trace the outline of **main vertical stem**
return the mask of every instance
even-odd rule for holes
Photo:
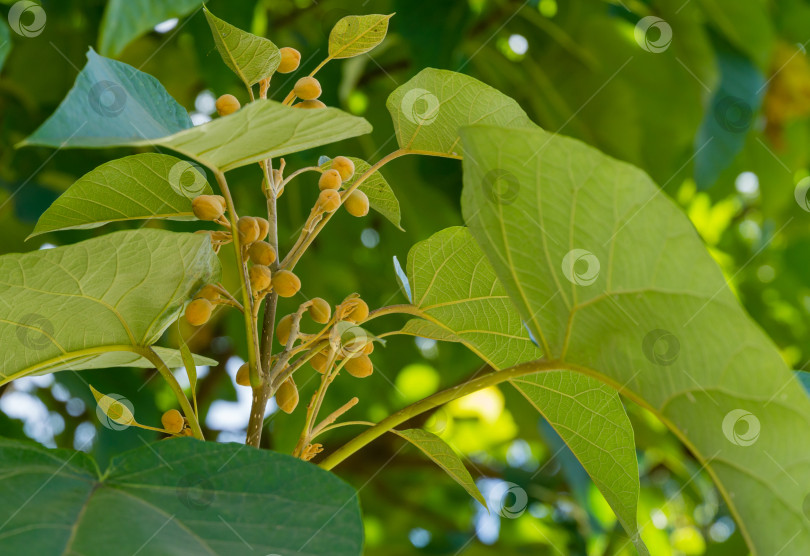
[[[264,415],[269,398],[273,395],[272,386],[269,376],[271,368],[271,361],[275,318],[278,299],[277,293],[273,292],[267,296],[260,340],[260,367],[262,371],[262,385],[253,389],[253,397],[246,439],[246,443],[259,448],[264,420]],[[267,160],[264,164],[265,179],[267,183],[270,194],[267,199],[267,208],[269,227],[269,242],[276,252],[277,256],[271,267],[271,272],[275,273],[278,269],[281,258],[278,246],[277,203],[271,161]]]

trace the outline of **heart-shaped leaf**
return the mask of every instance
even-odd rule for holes
[[[113,553],[128,554],[224,555],[243,554],[306,554],[316,556],[359,556],[362,550],[363,530],[356,490],[334,475],[308,463],[286,455],[236,444],[221,444],[184,438],[167,440],[141,447],[116,458],[103,475],[87,453],[45,449],[32,443],[0,439],[0,476],[9,477],[0,500],[0,551],[5,554],[79,554],[97,556]]]
[[[67,148],[72,147],[104,147],[143,144],[193,126],[188,114],[166,91],[157,79],[126,64],[103,57],[91,49],[87,53],[88,62],[79,74],[73,87],[54,113],[30,136],[19,145],[39,145]]]
[[[256,36],[240,29],[218,18],[205,8],[204,13],[212,32],[216,46],[226,65],[249,87],[264,79],[271,77],[276,70],[281,60],[281,55],[276,45],[266,38]]]
[[[196,220],[192,210],[191,200],[199,194],[211,194],[212,190],[200,168],[190,163],[168,155],[152,153],[143,153],[119,159],[103,164],[82,177],[69,188],[43,213],[30,237],[56,230],[94,228],[110,222],[136,219],[163,218],[174,220]]]
[[[400,223],[401,217],[399,201],[388,183],[379,171],[375,171],[357,188],[368,196],[370,206],[386,218],[398,228],[402,230]],[[355,174],[343,184],[343,188],[347,189],[353,185],[359,177],[364,175],[372,166],[361,159],[354,157],[347,157],[355,164]],[[331,167],[331,160],[327,159],[326,161],[319,161],[321,169],[326,170]]]
[[[328,45],[329,57],[333,59],[340,59],[353,57],[370,51],[382,42],[387,33],[389,20],[394,14],[386,15],[372,14],[360,16],[346,16],[337,22],[330,33]]]
[[[115,233],[68,246],[0,257],[0,342],[4,346],[0,371],[0,384],[29,374],[39,374],[67,369],[103,368],[117,366],[153,366],[141,362],[140,354],[143,348],[156,342],[167,327],[178,317],[185,304],[200,287],[219,278],[219,263],[207,235],[178,233],[154,229],[142,229]],[[178,356],[169,365],[182,366],[182,359]]]
[[[475,124],[488,124],[509,127],[534,127],[533,123],[515,101],[497,90],[471,77],[451,71],[426,68],[390,94],[386,104],[393,120],[397,139],[400,148],[459,158],[461,154],[459,146],[459,129],[463,126]]]
[[[742,309],[688,219],[641,170],[611,158],[578,141],[539,130],[519,130],[474,125],[461,133],[465,156],[462,210],[473,232],[509,296],[551,360],[565,367],[605,381],[657,415],[679,436],[716,480],[754,554],[810,553],[810,519],[805,510],[810,490],[810,426],[810,401],[772,343]]]
[[[533,343],[519,315],[483,252],[466,228],[453,226],[412,247],[408,260],[408,275],[413,288],[413,302],[425,320],[419,326],[412,320],[406,326],[406,332],[438,340],[460,341],[494,368],[500,370],[522,363],[539,359],[544,355]],[[648,552],[637,536],[636,516],[639,491],[639,478],[632,425],[615,390],[593,378],[564,370],[527,375],[510,382],[549,422],[568,445],[587,471],[643,554]]]

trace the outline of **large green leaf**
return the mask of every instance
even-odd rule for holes
[[[106,147],[149,143],[149,140],[167,136],[192,126],[188,113],[166,91],[157,79],[126,64],[103,57],[91,49],[87,53],[88,62],[79,74],[73,87],[54,113],[30,136],[21,145],[40,145],[65,148],[74,147]]]
[[[138,349],[155,343],[169,324],[176,319],[192,295],[202,286],[218,279],[220,270],[218,260],[206,235],[177,233],[153,229],[118,232],[65,247],[0,256],[0,342],[3,346],[0,384],[27,375],[62,370],[146,365],[133,356]]]
[[[606,156],[580,142],[538,130],[519,130],[475,126],[462,131],[465,156],[462,206],[464,215],[509,295],[550,358],[571,369],[605,381],[657,414],[686,444],[716,480],[755,554],[810,553],[810,518],[801,510],[810,486],[810,402],[772,343],[743,311],[687,218],[642,171]],[[509,197],[493,195],[491,173],[498,173],[515,186]]]
[[[0,506],[0,549],[3,554],[79,554],[90,556],[114,554],[231,555],[254,554],[360,556],[363,542],[362,520],[355,490],[336,476],[290,456],[237,444],[223,444],[186,439],[171,439],[138,448],[115,459],[104,474],[87,454],[62,450],[48,450],[32,443],[1,439],[0,444],[0,474],[5,480]]]
[[[419,449],[440,467],[476,500],[486,507],[487,503],[461,459],[451,447],[438,436],[428,431],[421,429],[392,430],[392,432],[407,440]]]
[[[166,146],[197,160],[208,166],[218,168],[224,171],[254,163],[267,158],[280,156],[331,143],[370,132],[372,128],[365,119],[354,116],[335,108],[310,110],[293,108],[271,100],[256,100],[233,114],[159,140],[156,144]]]
[[[417,326],[412,320],[406,327],[407,332],[440,340],[461,341],[495,369],[502,369],[541,358],[543,354],[532,342],[522,320],[481,249],[466,228],[453,226],[412,247],[408,257],[408,277],[413,290],[413,303],[430,325]],[[639,491],[639,479],[632,425],[615,390],[593,378],[564,370],[527,375],[511,382],[521,393],[554,427],[583,465],[607,500],[630,535],[637,539],[636,513]],[[638,541],[639,550],[646,554],[646,548]]]
[[[185,16],[202,4],[204,0],[175,0],[168,2],[161,0],[108,0],[100,30],[99,43],[99,52],[106,56],[117,56],[132,41],[153,28],[157,24],[170,19]]]
[[[386,104],[393,120],[398,144],[402,148],[449,156],[460,156],[458,131],[463,126],[474,124],[488,124],[509,127],[530,127],[534,125],[523,110],[515,101],[493,88],[471,77],[450,71],[426,68],[390,94]]]
[[[350,58],[368,52],[382,42],[387,33],[389,20],[394,14],[386,15],[373,14],[360,16],[347,16],[339,20],[330,32],[328,44],[329,57],[335,59]]]
[[[63,193],[41,216],[31,237],[54,230],[94,228],[113,221],[154,218],[165,218],[173,220],[195,220],[192,210],[191,201],[196,195],[213,193],[204,174],[190,163],[165,154],[145,153],[126,157],[103,164],[82,177]]]
[[[400,223],[401,219],[400,205],[396,196],[387,181],[379,171],[375,171],[357,188],[367,195],[370,207],[380,213],[398,228],[402,230]],[[361,176],[370,169],[371,165],[361,159],[354,157],[347,157],[355,164],[355,174],[344,184],[344,188],[349,188]],[[329,169],[332,162],[328,160],[319,165],[324,170]]]
[[[256,36],[240,29],[216,17],[206,8],[204,12],[212,32],[216,46],[226,65],[249,87],[271,76],[276,70],[281,60],[281,55],[276,45],[266,38]]]

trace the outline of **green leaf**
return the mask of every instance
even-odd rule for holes
[[[269,40],[244,31],[214,16],[208,9],[204,7],[204,13],[212,32],[216,46],[225,64],[249,87],[264,79],[269,78],[276,70],[281,60],[281,55],[276,45]]]
[[[267,158],[276,157],[331,143],[371,132],[372,127],[365,119],[353,116],[335,108],[310,110],[293,108],[271,100],[257,100],[230,115],[159,140],[156,144],[171,148],[210,167],[218,168],[223,171],[254,163]]]
[[[746,2],[740,2],[733,0],[699,0],[699,4],[708,17],[709,21],[736,47],[745,53],[763,69],[767,68],[774,41],[774,32],[767,2],[760,0],[753,0]]]
[[[394,14],[386,15],[373,14],[361,16],[346,16],[339,20],[331,30],[328,43],[329,58],[334,59],[350,58],[370,51],[382,42],[387,33],[389,20]]]
[[[145,153],[126,157],[103,164],[82,177],[69,188],[43,213],[29,238],[44,233],[57,230],[94,228],[110,222],[138,219],[163,218],[174,220],[197,220],[192,212],[191,199],[200,194],[211,194],[212,190],[203,172],[190,163],[165,154]]]
[[[461,459],[452,448],[437,435],[422,429],[415,429],[399,430],[391,429],[392,432],[405,439],[418,448],[441,468],[476,500],[487,508],[487,503]]]
[[[13,486],[5,489],[0,504],[0,523],[4,524],[0,547],[4,554],[78,554],[100,556],[113,552],[124,554],[223,555],[244,554],[306,554],[316,556],[358,556],[362,553],[363,530],[356,490],[334,475],[290,456],[237,444],[223,444],[183,438],[165,440],[130,451],[117,458],[103,474],[88,454],[63,450],[48,450],[29,442],[0,439],[0,475],[13,478]]]
[[[153,366],[140,361],[139,350],[156,342],[167,327],[177,318],[192,295],[202,286],[219,279],[219,263],[207,235],[178,233],[154,229],[142,229],[134,231],[118,232],[64,247],[0,256],[0,342],[4,346],[0,376],[0,384],[24,376],[58,371],[121,366]],[[176,366],[183,365],[179,358],[167,363]]]
[[[106,7],[101,25],[99,39],[99,51],[102,55],[114,57],[121,53],[128,44],[140,36],[151,30],[158,24],[169,19],[183,17],[202,4],[204,0],[175,0],[168,2],[157,0],[109,0]]]
[[[515,101],[493,88],[471,77],[450,71],[429,68],[423,70],[403,85],[392,92],[386,103],[393,120],[397,139],[400,148],[426,152],[446,156],[460,157],[459,131],[461,127],[473,124],[488,124],[509,127],[534,127],[533,123]]]
[[[496,370],[539,359],[544,355],[531,340],[522,320],[485,255],[465,227],[450,227],[413,246],[408,257],[408,275],[413,288],[413,302],[425,320],[418,327],[413,320],[406,324],[405,332],[444,341],[460,341]],[[648,552],[637,536],[636,516],[639,491],[638,467],[632,426],[616,391],[595,379],[565,370],[540,372],[510,382],[553,426],[585,468],[643,554]]]
[[[375,171],[357,188],[368,196],[370,207],[380,213],[398,228],[404,231],[400,224],[401,218],[399,201],[388,183],[379,171]],[[372,166],[361,159],[354,157],[347,157],[355,164],[355,173],[349,180],[344,183],[343,188],[347,189],[353,185],[359,177],[366,173]],[[331,168],[331,160],[320,164],[322,171]]]
[[[104,147],[143,144],[149,144],[151,140],[167,136],[192,126],[188,113],[166,91],[157,79],[126,64],[100,56],[90,48],[87,54],[88,62],[79,74],[73,87],[54,113],[30,136],[17,146],[38,145],[64,148],[79,147]]]
[[[576,140],[536,130],[519,130],[474,126],[462,132],[465,157],[462,209],[471,229],[515,305],[551,359],[568,368],[605,381],[659,416],[686,444],[717,482],[754,554],[776,554],[786,548],[794,554],[810,553],[810,522],[802,507],[809,492],[810,401],[770,340],[744,312],[688,219],[641,170],[613,159]],[[504,176],[515,186],[510,196],[493,194],[491,172]]]

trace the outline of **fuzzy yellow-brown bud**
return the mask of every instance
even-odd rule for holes
[[[368,214],[369,210],[369,200],[365,193],[356,188],[344,201],[344,204],[347,211],[352,215],[356,217],[362,217]]]
[[[327,371],[328,357],[327,353],[321,352],[312,357],[309,361],[310,364],[318,373],[323,374]]]
[[[279,320],[276,327],[276,336],[280,344],[285,346],[287,343],[290,337],[293,320],[293,314],[288,314]]]
[[[289,47],[283,47],[279,49],[281,56],[281,60],[277,69],[277,72],[284,74],[293,72],[299,67],[301,56],[300,52],[293,48]]]
[[[221,96],[217,99],[215,104],[217,112],[221,116],[226,116],[236,112],[241,108],[240,103],[236,97],[230,94],[226,94]]]
[[[217,195],[199,195],[192,200],[192,209],[194,214],[198,219],[206,221],[212,221],[221,217],[224,213],[226,209],[225,199]]]
[[[264,241],[257,241],[250,245],[248,252],[250,259],[254,264],[265,265],[271,265],[276,259],[276,252],[270,244]]]
[[[239,235],[240,242],[244,245],[248,245],[256,241],[260,238],[260,226],[257,218],[249,216],[240,217],[237,223],[237,228]]]
[[[254,264],[248,271],[251,289],[254,293],[258,293],[268,289],[271,286],[272,274],[270,270],[267,266]]]
[[[317,202],[317,207],[324,212],[332,212],[338,209],[341,203],[341,198],[339,193],[332,189],[324,189],[319,195]]]
[[[373,364],[367,355],[361,355],[356,357],[349,359],[344,366],[348,373],[357,378],[365,378],[373,373]]]
[[[258,217],[254,217],[258,223],[259,229],[259,236],[256,241],[264,240],[267,236],[269,231],[269,222],[264,218]]]
[[[235,380],[237,384],[243,386],[251,386],[250,379],[249,363],[245,363],[238,369]]]
[[[350,179],[354,174],[355,170],[355,166],[351,159],[343,156],[337,156],[332,160],[331,169],[338,171],[341,177],[344,182]]]
[[[299,396],[297,388],[292,378],[289,378],[283,382],[275,394],[276,402],[281,410],[288,414],[292,413],[298,404],[299,400]]]
[[[175,434],[179,433],[184,429],[185,422],[183,417],[177,409],[171,409],[162,414],[161,421],[164,429],[170,433]]]
[[[366,355],[370,355],[374,350],[374,343],[370,340],[364,347],[363,353]]]
[[[316,99],[314,100],[307,100],[299,102],[293,105],[293,108],[310,109],[317,109],[326,108],[326,105],[321,101]]]
[[[206,323],[210,319],[214,306],[208,299],[200,298],[192,301],[186,308],[185,313],[185,317],[188,322],[194,326],[200,326]]]
[[[320,297],[312,298],[312,303],[308,308],[308,312],[310,316],[316,323],[325,324],[331,319],[331,307],[327,301]]]
[[[213,302],[217,301],[221,296],[221,294],[217,287],[211,284],[205,286],[197,293],[196,298],[203,298]]]
[[[337,190],[341,187],[342,181],[342,177],[338,170],[331,169],[322,173],[319,179],[318,184],[320,190]]]
[[[321,95],[322,91],[320,83],[316,78],[309,76],[303,77],[297,81],[294,87],[294,94],[301,99],[306,101],[309,100],[315,100]]]
[[[352,311],[347,315],[346,319],[357,323],[361,323],[367,319],[369,314],[369,308],[367,304],[361,299],[355,299]]]
[[[293,272],[286,270],[280,270],[273,275],[272,280],[272,284],[275,292],[281,297],[292,297],[301,289],[301,281]]]
[[[180,432],[180,436],[191,437],[193,436],[193,431],[189,428],[185,428]]]

